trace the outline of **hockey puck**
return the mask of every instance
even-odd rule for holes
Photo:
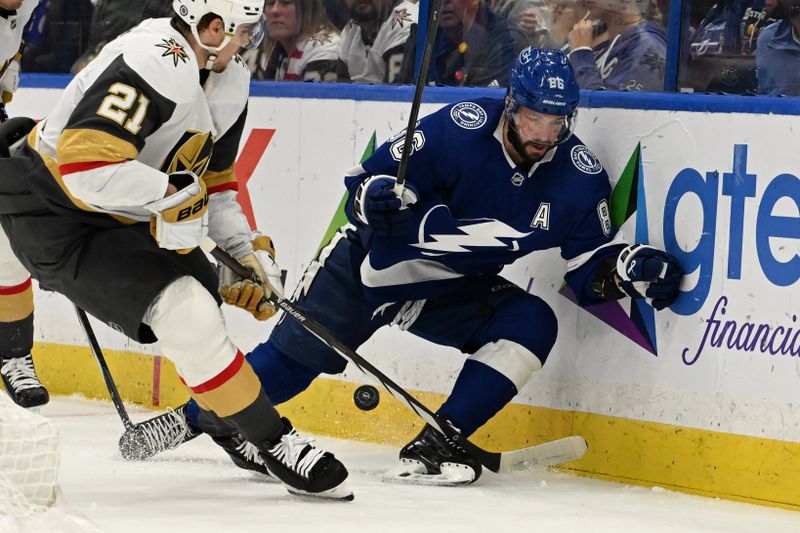
[[[354,403],[360,410],[367,411],[374,409],[379,403],[380,397],[378,390],[373,385],[362,385],[355,390],[354,397]]]

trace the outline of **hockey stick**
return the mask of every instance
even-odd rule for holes
[[[80,323],[89,343],[92,353],[100,368],[102,376],[113,403],[125,428],[124,432],[119,440],[119,449],[123,457],[127,460],[142,460],[154,455],[160,450],[153,449],[152,440],[148,438],[147,432],[143,430],[139,424],[134,424],[131,420],[124,405],[93,329],[84,310],[73,303]]]
[[[402,197],[410,154],[423,91],[426,81],[438,24],[439,14],[443,0],[431,0],[432,2],[429,14],[426,37],[420,70],[418,74],[410,112],[402,149],[394,191],[398,198]]]
[[[535,446],[507,452],[489,452],[477,446],[465,438],[445,420],[430,410],[361,356],[339,341],[323,326],[300,311],[292,302],[273,293],[269,299],[271,303],[280,309],[344,358],[358,367],[363,373],[377,381],[393,396],[442,434],[465,450],[485,467],[493,472],[502,473],[523,468],[529,465],[539,465],[543,466],[560,463],[580,458],[587,450],[586,440],[579,436],[572,436],[548,442]],[[203,249],[242,278],[251,280],[256,283],[262,283],[257,276],[209,239],[207,237],[201,245]]]
[[[102,376],[113,403],[125,427],[126,432],[131,431],[135,431],[135,426],[130,419],[119,393],[105,359],[92,327],[84,310],[75,304],[73,304],[80,323],[89,343],[92,353],[100,368]]]

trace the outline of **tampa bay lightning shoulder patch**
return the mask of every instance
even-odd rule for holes
[[[472,102],[461,102],[453,106],[450,113],[453,120],[459,127],[470,130],[478,129],[487,122],[487,114],[481,106]]]
[[[597,157],[584,145],[577,145],[572,148],[570,153],[573,164],[581,171],[587,174],[598,174],[603,170],[603,166]]]

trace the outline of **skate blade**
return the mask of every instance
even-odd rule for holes
[[[266,483],[275,484],[280,483],[280,480],[268,474],[259,471],[253,470],[248,470],[248,473],[253,480]]]
[[[440,466],[441,474],[428,474],[425,466],[420,462],[415,460],[401,459],[402,464],[386,472],[382,477],[383,482],[433,486],[457,486],[470,484],[475,481],[475,471],[466,465],[455,463],[444,463]]]
[[[331,489],[325,491],[313,493],[290,487],[286,487],[289,492],[294,495],[299,496],[325,500],[342,501],[354,501],[354,495],[345,482],[341,484]]]

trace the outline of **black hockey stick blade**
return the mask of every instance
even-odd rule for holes
[[[357,353],[339,341],[323,326],[297,309],[288,299],[280,298],[273,294],[270,301],[345,359],[358,367],[363,373],[377,381],[393,396],[435,429],[460,446],[475,459],[488,469],[498,473],[507,472],[530,465],[549,465],[576,459],[586,452],[586,441],[581,437],[575,436],[509,452],[490,452],[479,447],[464,437],[445,420],[433,412]],[[249,279],[260,284],[257,276],[209,239],[205,239],[202,245],[203,249],[242,278]]]

